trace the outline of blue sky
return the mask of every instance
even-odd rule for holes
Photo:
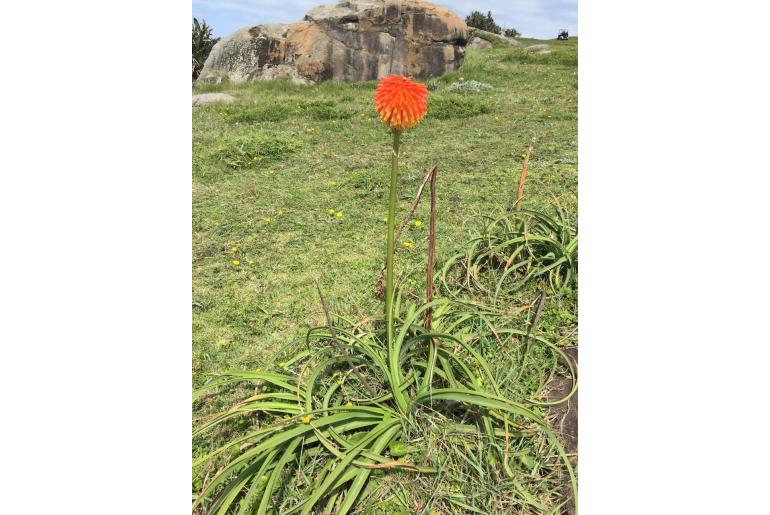
[[[436,0],[432,2],[450,8],[459,16],[463,18],[473,10],[485,12],[491,10],[496,23],[504,27],[514,27],[526,36],[548,39],[555,37],[561,28],[567,28],[571,35],[577,35],[577,0],[488,0],[484,1],[446,0]],[[261,23],[290,22],[299,21],[311,7],[325,3],[337,3],[334,0],[192,0],[192,14],[199,19],[205,19],[212,28],[215,36],[224,36],[239,28]]]

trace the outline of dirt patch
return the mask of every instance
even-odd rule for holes
[[[570,455],[570,461],[577,470],[578,458],[578,391],[566,402],[550,407],[546,418],[557,433],[567,454]],[[548,400],[555,400],[565,397],[572,387],[572,379],[562,375],[555,375],[549,384],[547,396]],[[576,369],[578,362],[578,347],[565,348],[565,353],[574,362]],[[570,501],[565,508],[565,513],[571,515],[575,513],[574,501]],[[564,493],[571,496],[570,492]]]

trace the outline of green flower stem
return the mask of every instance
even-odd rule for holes
[[[397,200],[396,190],[397,186],[398,161],[400,142],[400,132],[393,130],[393,147],[392,164],[390,182],[390,187],[387,242],[385,292],[385,303],[387,330],[387,337],[389,348],[393,342],[393,311],[394,289],[394,260],[396,204]]]

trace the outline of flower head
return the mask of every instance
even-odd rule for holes
[[[414,226],[418,228],[422,226],[423,224],[424,223],[420,220],[415,220],[414,222]]]
[[[310,416],[306,416],[302,418],[302,422],[305,424],[309,424],[311,422],[311,418]]]
[[[409,248],[413,246],[413,243],[410,241],[405,241],[404,243],[403,241],[403,246],[407,248]]]
[[[406,129],[417,125],[427,112],[428,89],[424,84],[413,82],[410,77],[390,75],[381,79],[375,93],[375,107],[382,121],[396,132],[401,132]]]
[[[234,266],[238,266],[240,263],[240,261],[236,259],[235,259],[231,261]]]

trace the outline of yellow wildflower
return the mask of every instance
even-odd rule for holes
[[[240,263],[240,261],[236,259],[235,259],[231,261],[234,266],[238,266]]]
[[[327,212],[328,214],[333,215],[337,212],[333,209],[328,209]]]
[[[407,248],[409,248],[413,246],[413,243],[410,241],[405,241],[407,242],[403,242],[403,246]]]
[[[424,223],[420,220],[415,220],[414,222],[414,226],[418,228],[422,226],[423,224]]]
[[[286,366],[286,362],[280,362],[279,365],[280,368],[284,368]]]
[[[232,254],[233,253],[236,253],[238,250],[239,249],[235,246],[234,245],[231,249]]]
[[[336,213],[337,218],[341,218],[343,217],[343,213],[340,211]]]
[[[349,408],[353,407],[353,403],[349,401],[350,402],[348,402],[344,405]]]
[[[309,424],[311,420],[311,418],[310,416],[306,416],[302,418],[302,422],[305,424]]]

